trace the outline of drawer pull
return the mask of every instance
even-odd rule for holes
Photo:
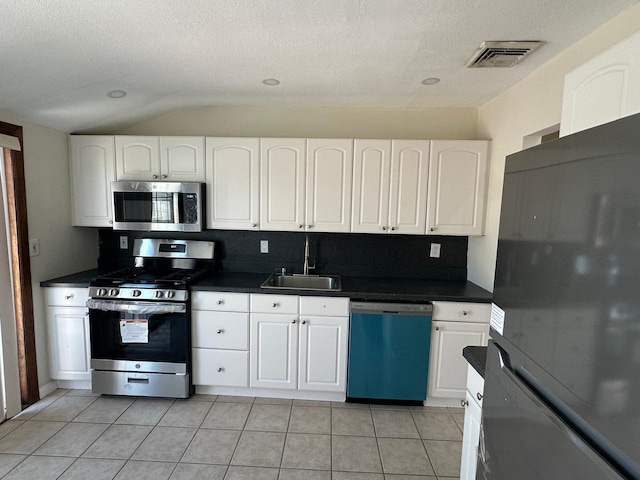
[[[219,329],[215,332],[218,334],[220,334],[224,333],[224,330],[223,329]]]
[[[462,311],[462,315],[465,316],[469,314],[469,312],[467,311]]]
[[[461,406],[463,407],[467,407],[469,404],[470,403],[466,400],[462,399],[459,401],[461,402]]]
[[[217,303],[217,305],[221,305],[225,302],[223,300],[219,300],[215,303]]]
[[[64,298],[66,300],[71,300],[69,299],[73,298],[74,295],[72,294],[68,295],[65,295]]]
[[[217,372],[223,372],[224,370],[224,368],[220,367],[218,367],[217,370]]]
[[[272,308],[277,308],[279,305],[279,303],[274,302],[272,306],[274,307]]]
[[[482,401],[483,397],[483,395],[481,393],[477,392],[476,396],[478,400],[478,401]]]

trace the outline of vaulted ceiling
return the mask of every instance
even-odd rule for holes
[[[244,0],[4,0],[0,2],[0,110],[25,120],[70,132],[89,129],[114,130],[175,109],[202,106],[350,106],[414,108],[480,106],[631,5],[635,0]],[[465,68],[465,62],[485,40],[544,40],[543,46],[512,68]],[[127,93],[123,98],[109,98],[106,93],[120,90]],[[431,76],[441,80],[433,86],[420,83]],[[264,85],[264,79],[278,79],[280,85]]]

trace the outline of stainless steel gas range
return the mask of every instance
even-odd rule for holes
[[[134,243],[135,266],[99,276],[92,281],[90,286],[89,315],[91,344],[92,392],[104,394],[161,397],[188,398],[193,392],[191,373],[191,333],[189,285],[213,269],[214,243],[201,241],[156,239],[136,239]]]

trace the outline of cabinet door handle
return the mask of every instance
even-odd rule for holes
[[[301,324],[302,323],[304,325],[307,323],[306,320],[302,320]]]
[[[436,326],[435,329],[437,331],[441,330],[440,329],[440,327]]]
[[[225,331],[222,329],[218,329],[216,333],[219,334],[221,334]]]
[[[158,175],[153,175],[152,178],[157,179],[158,177]]]
[[[481,393],[477,392],[476,396],[478,400],[478,401],[482,401],[483,397],[483,395]]]
[[[308,225],[307,226],[308,230],[309,229],[313,228],[313,226],[314,225],[310,224]]]
[[[301,229],[305,226],[301,224],[299,224],[298,228]]]
[[[396,229],[396,227],[391,227],[390,229],[391,231],[395,231]]]
[[[109,224],[113,224],[113,220],[111,218],[109,221]]]
[[[386,226],[382,226],[382,230],[385,231],[386,231],[387,227]]]
[[[218,367],[217,370],[217,372],[223,372],[224,370],[224,368],[220,367]]]
[[[432,232],[436,230],[435,227],[431,227],[430,230],[431,232],[432,230]]]
[[[221,305],[225,302],[223,300],[219,300],[215,303],[217,303],[217,305]]]
[[[69,299],[73,298],[74,295],[72,294],[68,295],[65,295],[64,299],[67,300],[71,300]]]
[[[252,228],[256,228],[257,226],[257,224],[256,223],[252,223]]]
[[[297,323],[296,322],[295,318],[294,321],[293,319],[291,323],[293,324]]]
[[[466,400],[462,399],[459,401],[461,402],[461,406],[463,407],[467,407],[469,404],[470,403]]]
[[[167,175],[165,174],[160,176],[163,178],[167,178]]]

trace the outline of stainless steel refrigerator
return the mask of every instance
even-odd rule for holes
[[[635,115],[510,155],[506,161],[491,324],[491,340],[488,350],[477,479],[506,480],[543,480],[632,478],[640,480],[640,115]]]

